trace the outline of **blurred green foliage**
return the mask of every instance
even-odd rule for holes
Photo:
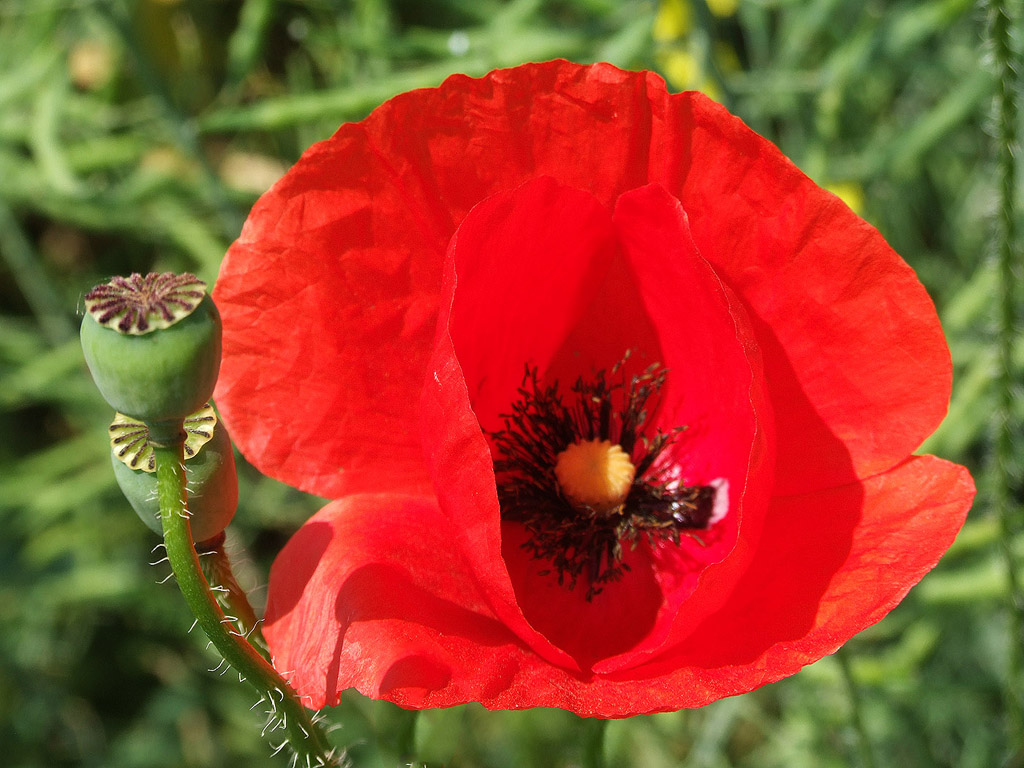
[[[606,733],[609,766],[847,766],[994,766],[1020,746],[1004,721],[1008,647],[1005,578],[997,549],[999,530],[986,501],[994,357],[989,311],[996,280],[987,255],[995,188],[988,121],[995,80],[983,63],[984,14],[966,0],[432,0],[0,0],[0,567],[0,762],[12,768],[287,765],[285,757],[270,758],[248,688],[205,671],[216,664],[171,585],[157,586],[167,567],[146,565],[154,540],[116,491],[104,437],[110,413],[92,386],[81,358],[76,329],[82,293],[114,273],[191,269],[211,282],[250,205],[306,147],[400,91],[437,84],[447,75],[558,57],[660,70],[674,89],[701,88],[720,100],[878,227],[918,271],[939,305],[956,362],[957,383],[949,418],[925,448],[970,466],[980,481],[979,501],[954,549],[890,617],[793,679],[697,710],[611,722]],[[489,713],[475,706],[423,713],[418,719],[352,694],[330,715],[357,766],[395,766],[401,733],[412,737],[422,761],[451,766],[567,766],[580,764],[587,723],[560,711]],[[230,538],[257,603],[273,554],[318,504],[243,467],[241,507]]]

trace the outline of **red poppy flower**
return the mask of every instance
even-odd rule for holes
[[[224,320],[224,359],[217,401],[242,451],[262,472],[334,500],[297,532],[272,569],[266,635],[278,664],[315,706],[334,703],[346,687],[414,709],[478,701],[491,708],[560,707],[585,715],[617,716],[698,706],[792,674],[884,616],[935,563],[956,536],[974,493],[964,468],[912,452],[943,418],[950,390],[950,357],[932,304],[912,271],[872,228],[798,171],[776,148],[700,93],[670,95],[656,75],[559,62],[522,66],[399,96],[312,149],[257,205],[225,260],[215,294]]]

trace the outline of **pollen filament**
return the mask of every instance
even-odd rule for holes
[[[619,445],[607,440],[587,440],[574,443],[557,455],[554,471],[563,494],[575,505],[587,507],[600,515],[610,515],[619,510],[626,499],[634,479],[636,470],[629,456]]]

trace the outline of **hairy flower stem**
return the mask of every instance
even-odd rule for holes
[[[286,731],[289,744],[299,757],[299,765],[335,766],[339,764],[321,728],[317,725],[292,688],[264,658],[236,631],[221,609],[203,574],[192,539],[187,507],[182,433],[181,438],[172,444],[154,444],[160,508],[166,554],[185,600],[201,627],[228,664],[246,681],[258,691],[272,713],[279,718],[279,727]]]
[[[1007,704],[1011,742],[1019,743],[1024,735],[1024,614],[1024,593],[1018,574],[1018,563],[1013,551],[1013,539],[1020,529],[1020,513],[1013,494],[1014,472],[1013,419],[1016,382],[1013,360],[1013,350],[1016,337],[1016,266],[1020,257],[1017,224],[1016,159],[1018,114],[1016,97],[1019,84],[1016,71],[1016,55],[1012,38],[1015,6],[1010,0],[992,0],[988,34],[998,79],[996,101],[996,133],[998,157],[998,205],[995,236],[997,267],[999,277],[996,301],[998,317],[997,354],[999,368],[995,423],[994,499],[1001,526],[1001,544],[1005,565],[1010,602],[1009,678]]]
[[[216,594],[218,601],[237,625],[239,630],[264,657],[268,659],[268,652],[259,627],[260,621],[251,605],[245,592],[237,582],[224,543],[224,536],[222,534],[211,542],[205,542],[197,547],[197,551],[201,549],[200,562],[206,580]]]

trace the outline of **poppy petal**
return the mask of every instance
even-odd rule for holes
[[[975,492],[966,470],[933,457],[915,457],[890,471],[859,484],[776,501],[772,517],[786,523],[766,529],[765,540],[777,548],[764,547],[727,607],[710,618],[685,642],[650,663],[613,674],[582,674],[544,663],[493,615],[457,551],[450,546],[451,524],[431,500],[384,495],[355,496],[331,503],[308,523],[284,549],[273,567],[266,634],[279,669],[294,670],[292,681],[313,706],[337,703],[340,691],[348,687],[413,708],[449,706],[475,700],[492,709],[556,706],[587,716],[612,717],[701,706],[722,697],[747,691],[785,676],[835,650],[853,634],[881,619],[935,563],[956,535]]]
[[[650,134],[652,98],[659,98],[665,112],[664,84],[657,75],[628,73],[608,65],[582,67],[561,61],[497,71],[479,80],[456,74],[438,88],[417,90],[393,98],[360,123],[343,125],[331,139],[311,147],[285,177],[260,199],[224,260],[214,295],[224,321],[224,357],[215,398],[242,453],[262,472],[307,491],[331,498],[386,487],[418,494],[429,486],[418,443],[418,392],[431,350],[444,254],[449,239],[470,209],[488,196],[542,175],[553,175],[611,205],[618,193],[646,182]]]
[[[914,456],[886,473],[843,487],[775,499],[756,557],[725,606],[702,624],[683,643],[649,663],[619,674],[635,683],[649,681],[662,690],[685,689],[692,692],[684,706],[695,707],[789,676],[804,666],[835,651],[852,636],[882,619],[937,562],[954,540],[965,519],[976,490],[967,469],[931,456]],[[676,708],[665,698],[664,709]]]
[[[225,320],[223,360],[215,398],[242,452],[261,470],[306,491],[328,496],[382,488],[417,492],[429,489],[416,428],[417,397],[436,321],[436,283],[443,246],[424,227],[391,225],[396,219],[417,220],[373,156],[350,134],[314,148],[291,174],[260,200],[222,265],[214,296]],[[321,178],[323,164],[342,169],[329,180]]]
[[[495,195],[482,202],[464,219],[449,245],[450,269],[446,271],[442,295],[451,305],[450,316],[443,307],[439,321],[451,335],[453,347],[462,368],[474,413],[486,431],[497,431],[523,383],[525,366],[537,368],[543,377],[551,381],[550,365],[591,304],[616,257],[617,246],[610,213],[592,194],[563,185],[549,177],[541,177],[510,191]],[[619,361],[627,348],[631,329],[650,336],[650,321],[640,315],[611,339],[599,333],[601,348],[591,352],[595,359],[578,359],[569,384],[581,373],[590,373],[593,362],[607,369]]]
[[[414,707],[478,701],[491,708],[558,706],[586,715],[617,716],[697,706],[791,674],[883,616],[936,561],[958,530],[975,491],[965,470],[935,458],[908,456],[937,425],[948,405],[951,365],[933,306],[915,276],[876,232],[737,119],[698,93],[669,95],[657,75],[559,61],[518,67],[402,95],[313,149],[258,204],[225,261],[214,295],[224,319],[224,361],[216,399],[244,454],[262,471],[311,492],[339,498],[299,532],[273,567],[268,635],[278,662],[313,701],[333,701],[345,686]],[[628,348],[636,352],[627,367],[658,361],[671,368],[670,383],[650,419],[661,429],[690,426],[662,457],[688,483],[726,482],[730,508],[706,551],[641,544],[628,558],[635,571],[587,608],[537,580],[518,543],[523,530],[501,520],[487,431],[497,428],[528,363],[543,377],[569,380],[615,364]],[[603,623],[624,626],[591,643]]]
[[[509,411],[527,364],[545,367],[591,297],[614,251],[614,238],[608,211],[587,193],[542,178],[482,202],[467,217],[451,240],[444,273],[442,310],[429,373],[423,385],[421,420],[423,448],[441,511],[451,519],[457,533],[451,544],[459,547],[487,595],[493,610],[541,655],[553,662],[573,666],[574,662],[522,616],[502,553],[500,517],[492,455],[481,426],[496,430],[501,424],[500,414]],[[538,269],[547,277],[537,280]]]
[[[723,603],[758,545],[773,486],[774,437],[770,403],[756,339],[741,301],[718,277],[696,249],[690,236],[687,216],[679,201],[658,185],[647,185],[623,195],[616,204],[615,221],[647,312],[652,317],[670,374],[655,421],[664,432],[683,425],[687,427],[671,448],[671,459],[688,483],[723,485],[718,493],[728,494],[728,513],[708,531],[697,531],[700,542],[684,538],[679,547],[661,546],[653,553],[661,589],[665,596],[665,615],[657,630],[616,658],[603,661],[597,668],[604,671],[634,666],[686,632]]]
[[[225,360],[217,399],[243,451],[260,469],[306,490],[329,496],[375,488],[387,472],[416,492],[426,487],[413,429],[418,406],[407,394],[422,374],[429,351],[445,244],[468,211],[482,199],[544,174],[589,192],[607,205],[631,188],[659,182],[683,202],[698,249],[747,304],[764,357],[779,425],[778,483],[786,494],[837,485],[884,470],[906,457],[934,429],[949,403],[950,366],[932,305],[914,275],[873,228],[801,173],[778,149],[699,93],[669,95],[657,75],[551,62],[498,71],[478,80],[456,75],[439,87],[403,94],[313,149],[255,208],[239,241],[229,251],[215,295],[225,320]]]
[[[694,93],[676,104],[687,115],[689,167],[672,190],[684,204],[698,249],[747,304],[761,347],[777,426],[777,494],[793,494],[838,485],[886,470],[915,450],[945,416],[951,389],[951,360],[933,304],[911,268],[889,247],[880,234],[830,193],[818,187],[775,147],[711,101]]]
[[[265,634],[277,667],[289,674],[297,690],[313,708],[337,704],[340,692],[352,686],[376,698],[386,698],[408,706],[443,706],[481,694],[496,695],[506,687],[508,677],[500,656],[517,655],[518,639],[489,611],[457,550],[448,545],[454,532],[431,498],[378,494],[348,496],[329,504],[300,529],[278,556],[272,570]]]
[[[754,546],[772,477],[751,451],[766,451],[764,432],[757,432],[753,401],[764,402],[763,394],[754,395],[757,352],[740,306],[694,250],[679,202],[659,187],[643,188],[621,198],[614,217],[622,252],[618,254],[610,214],[589,194],[542,179],[488,199],[469,214],[452,240],[444,286],[453,310],[444,316],[424,401],[424,441],[441,509],[460,525],[464,556],[496,599],[492,607],[506,620],[524,627],[518,608],[533,629],[586,666],[597,659],[635,647],[644,638],[647,653],[664,641],[681,602],[693,592],[702,569],[725,558],[735,546],[744,492],[756,500],[745,524],[743,552]],[[681,481],[702,484],[720,481],[730,513],[698,541],[687,538],[647,554],[647,544],[629,560],[632,569],[595,599],[585,598],[586,589],[569,589],[522,549],[522,533],[507,525],[500,543],[492,460],[479,425],[497,428],[521,386],[524,361],[535,363],[551,378],[571,381],[590,374],[601,360],[606,370],[630,348],[639,353],[642,368],[659,357],[671,371],[654,424],[667,431],[686,425],[678,450],[693,455],[671,463],[682,467]],[[741,574],[745,554],[729,558],[728,574]],[[725,571],[715,579],[720,597],[727,595]],[[747,469],[753,463],[762,471],[748,481]],[[630,621],[622,620],[620,607],[630,605]]]

